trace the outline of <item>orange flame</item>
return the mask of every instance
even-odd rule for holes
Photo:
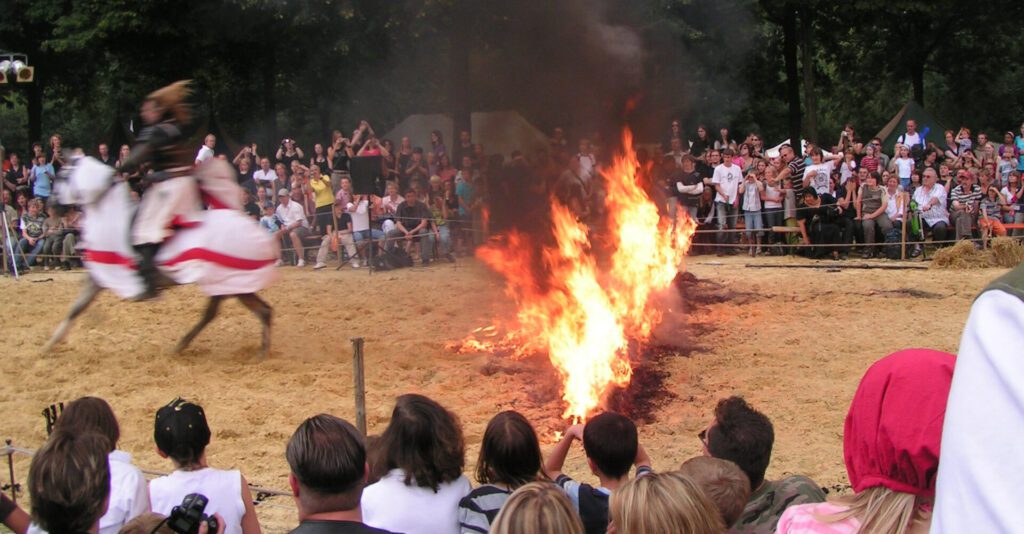
[[[527,236],[512,231],[503,244],[489,244],[477,250],[477,256],[506,278],[506,292],[517,304],[516,325],[502,336],[494,325],[475,330],[470,338],[453,348],[459,351],[508,352],[515,358],[545,351],[563,382],[562,397],[566,404],[563,417],[581,422],[598,407],[612,387],[625,387],[631,379],[632,367],[627,349],[629,339],[646,341],[661,318],[661,312],[648,304],[652,294],[670,285],[681,266],[697,224],[685,217],[673,227],[671,221],[660,217],[658,209],[637,178],[638,161],[632,147],[632,135],[627,128],[622,137],[624,151],[603,174],[606,185],[606,208],[608,212],[608,237],[613,251],[610,270],[600,272],[592,251],[587,227],[575,219],[568,208],[553,200],[551,210],[552,230],[557,246],[541,248],[538,259]],[[539,259],[541,269],[533,269]]]

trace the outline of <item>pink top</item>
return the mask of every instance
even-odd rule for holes
[[[856,518],[852,517],[839,521],[831,522],[820,519],[845,511],[847,507],[828,502],[797,505],[787,508],[780,518],[776,530],[776,534],[854,534],[860,531],[860,521]]]

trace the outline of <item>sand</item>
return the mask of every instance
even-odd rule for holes
[[[33,273],[20,280],[0,279],[4,305],[0,344],[4,349],[0,405],[5,420],[0,437],[13,439],[14,445],[36,449],[45,438],[43,407],[89,394],[108,399],[122,423],[121,448],[132,453],[139,467],[167,471],[172,466],[153,451],[152,417],[157,408],[180,395],[204,404],[214,436],[207,455],[213,467],[241,469],[251,484],[286,490],[288,469],[282,453],[288,437],[304,418],[324,411],[354,420],[350,337],[366,338],[368,424],[371,434],[384,430],[396,395],[417,391],[438,400],[461,418],[467,444],[467,472],[471,474],[487,419],[503,409],[521,410],[547,441],[563,423],[552,373],[543,358],[517,362],[489,355],[453,353],[444,346],[497,317],[511,317],[512,307],[502,293],[502,280],[474,260],[386,273],[282,268],[279,283],[262,295],[276,308],[272,356],[263,362],[253,358],[260,344],[257,320],[237,302],[226,303],[219,318],[179,357],[168,352],[198,317],[206,299],[193,288],[176,288],[155,304],[122,303],[107,293],[80,319],[66,342],[44,357],[37,351],[76,296],[83,273]],[[661,372],[663,395],[656,395],[640,434],[658,470],[668,470],[701,451],[696,433],[706,426],[719,397],[741,394],[773,420],[777,437],[768,478],[804,473],[824,486],[842,489],[846,479],[842,458],[842,422],[859,378],[873,361],[900,348],[926,347],[955,352],[972,299],[983,286],[1006,269],[980,269],[971,271],[766,269],[745,268],[748,258],[691,257],[688,269],[701,280],[692,291],[708,303],[672,308],[667,329],[681,349],[661,352],[654,369]],[[265,532],[286,532],[296,523],[291,499],[275,496],[257,507]],[[578,447],[570,456],[565,471],[583,478],[589,477]],[[757,263],[810,263],[796,258],[758,258]],[[24,483],[29,461],[19,458],[15,475]]]

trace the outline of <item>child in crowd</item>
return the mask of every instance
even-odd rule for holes
[[[470,482],[461,474],[464,466],[464,442],[461,428],[455,416],[433,400],[421,395],[407,394],[398,398],[389,424],[376,445],[377,459],[371,468],[381,479],[366,487],[361,498],[362,518],[366,525],[391,531],[412,534],[454,534],[460,532],[458,508],[460,500],[471,492]]]
[[[485,431],[477,464],[476,477],[481,486],[474,489],[459,502],[459,520],[463,534],[486,533],[508,497],[519,487],[539,479],[542,459],[538,438],[530,423],[520,414],[514,411],[504,411],[492,418]]]
[[[756,174],[752,172],[747,174],[743,182],[739,183],[739,193],[743,199],[742,205],[745,225],[749,245],[749,252],[752,257],[762,253],[761,244],[763,232],[762,209],[762,198],[766,195],[764,186]]]
[[[21,227],[22,237],[19,243],[21,251],[26,254],[23,261],[19,257],[20,268],[25,269],[34,264],[36,256],[42,252],[45,242],[44,226],[46,219],[41,214],[43,203],[40,199],[35,198],[28,201],[26,213],[21,216]]]
[[[765,224],[769,245],[774,244],[777,240],[775,232],[773,230],[774,227],[783,225],[784,217],[784,191],[777,177],[777,172],[774,167],[768,166],[764,172],[764,183],[763,204]],[[771,252],[770,247],[767,251]]]
[[[731,527],[741,517],[750,495],[751,490],[749,479],[745,473],[733,462],[708,456],[698,456],[688,460],[682,464],[679,470],[673,473],[691,480],[702,490],[704,494],[716,507],[726,528]]]
[[[490,534],[584,534],[583,526],[578,515],[566,495],[555,486],[547,482],[532,482],[519,488],[510,496],[493,522]]]
[[[43,236],[44,244],[42,250],[44,270],[56,269],[58,264],[62,243],[63,232],[62,231],[61,219],[57,213],[58,207],[52,204],[46,208],[47,216],[43,224]]]
[[[252,496],[245,478],[238,470],[222,470],[208,467],[205,451],[210,441],[211,433],[203,410],[199,405],[177,398],[156,412],[154,435],[159,456],[172,460],[174,471],[169,475],[156,478],[150,482],[149,492],[153,512],[169,515],[174,507],[181,504],[186,495],[196,493],[206,496],[209,500],[204,513],[211,515],[217,512],[224,519],[224,534],[260,534],[261,530],[254,508]]]
[[[263,204],[263,216],[260,218],[259,223],[260,227],[272,234],[277,234],[281,229],[280,221],[276,215],[275,206],[271,204]]]
[[[569,428],[562,439],[551,452],[544,465],[545,474],[563,489],[579,514],[588,534],[598,534],[606,532],[608,525],[609,495],[629,480],[630,467],[636,464],[636,477],[651,473],[650,460],[644,449],[639,443],[635,424],[623,415],[611,412],[606,412],[596,416],[583,425],[575,425]],[[599,480],[600,486],[596,487],[579,482],[560,472],[573,440],[580,440],[592,472]]]
[[[654,473],[628,481],[611,496],[610,505],[611,525],[608,532],[639,533],[725,534],[725,529],[718,511],[695,483],[686,477],[675,473]]]
[[[897,145],[896,151],[897,157],[893,158],[890,164],[889,170],[896,170],[900,183],[904,190],[908,190],[911,185],[911,177],[914,171],[915,163],[911,157],[909,147],[902,145]]]
[[[140,469],[131,464],[131,454],[116,449],[120,436],[119,424],[111,408],[105,400],[94,397],[83,397],[72,402],[65,407],[56,424],[56,431],[78,435],[94,432],[106,437],[109,445],[107,451],[110,476],[110,493],[106,512],[99,520],[99,534],[117,534],[124,525],[134,518],[151,510],[146,480]]]
[[[98,525],[111,491],[111,479],[107,458],[110,442],[102,435],[92,432],[81,434],[55,431],[33,457],[28,474],[28,490],[31,501],[31,516],[33,523],[43,530],[54,534],[98,532]]]
[[[983,238],[987,239],[994,236],[1001,237],[1007,235],[1007,231],[1002,222],[1002,212],[1006,205],[1006,200],[994,184],[987,187],[987,188],[979,204],[979,217],[977,222],[978,226],[982,233]]]

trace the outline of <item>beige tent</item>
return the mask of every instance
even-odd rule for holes
[[[502,154],[507,158],[512,151],[519,150],[530,156],[539,149],[547,147],[547,137],[518,113],[514,111],[497,111],[495,112],[475,112],[471,114],[472,136],[473,143],[482,143],[487,154]],[[450,150],[457,142],[454,137],[452,118],[442,114],[418,114],[408,116],[391,130],[380,137],[394,141],[397,147],[402,137],[409,137],[412,145],[422,147],[427,152],[430,148],[430,133],[434,130],[440,130],[443,135],[446,147]]]

